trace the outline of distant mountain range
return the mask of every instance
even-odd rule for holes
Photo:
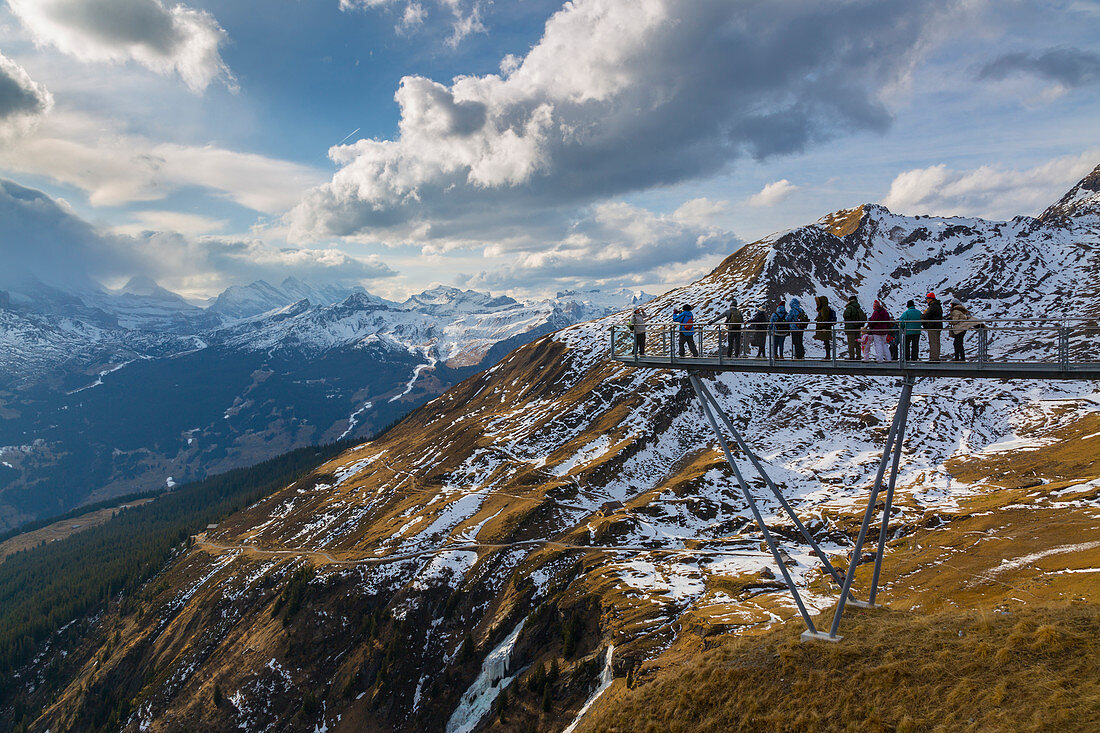
[[[301,445],[367,436],[521,344],[568,325],[599,317],[651,297],[641,292],[567,292],[550,299],[523,302],[504,296],[441,286],[413,295],[402,304],[372,295],[360,287],[308,283],[291,277],[276,285],[262,281],[229,288],[201,307],[141,276],[117,290],[59,287],[25,276],[0,288],[0,530],[67,510],[83,502],[160,487],[261,460]]]
[[[117,613],[108,612],[61,690],[40,696],[49,708],[32,729],[71,729],[105,701],[132,700],[118,728],[446,731],[561,730],[581,716],[606,716],[625,688],[664,668],[706,691],[695,697],[665,697],[646,686],[654,708],[677,707],[688,730],[726,684],[696,674],[694,663],[726,635],[751,635],[798,614],[761,547],[762,537],[683,374],[620,364],[608,356],[608,330],[626,315],[620,312],[539,338],[416,410],[378,440],[361,444],[205,533]],[[1063,608],[1091,602],[1096,528],[1100,407],[1095,383],[939,378],[918,383],[901,458],[882,593],[883,620],[950,608],[976,610],[968,629],[1046,598]],[[742,247],[702,279],[656,298],[647,310],[662,318],[678,303],[694,302],[698,320],[713,320],[730,300],[773,307],[787,298],[883,299],[892,312],[929,291],[963,300],[978,318],[1100,317],[1100,167],[1040,216],[995,222],[959,217],[901,216],[872,203],[845,210]],[[727,373],[701,375],[816,538],[830,554],[843,559],[852,547],[900,391],[894,378]],[[266,353],[275,354],[304,334],[348,342],[377,314],[397,326],[362,343],[380,358],[398,358],[388,346],[415,311],[356,308],[353,318],[336,306],[289,308],[255,321]],[[763,516],[790,559],[785,561],[812,614],[830,608],[838,594],[764,485],[741,461]],[[772,679],[784,654],[817,674],[836,648],[791,647],[791,630],[761,646],[723,647],[721,664]],[[1052,346],[1023,332],[993,333],[997,353],[1020,357]],[[769,729],[757,700],[747,699],[743,729]],[[438,359],[450,348],[444,327],[420,347]],[[536,306],[514,306],[476,316],[481,322]],[[249,328],[237,323],[216,332],[245,340]],[[894,686],[895,659],[874,670]],[[249,401],[274,377],[253,376]],[[609,701],[585,705],[615,678]],[[1097,344],[1075,341],[1070,348],[1095,355]],[[1026,631],[1017,655],[1035,655]],[[46,661],[21,679],[46,678]],[[582,730],[615,729],[586,717]],[[856,588],[865,593],[871,568],[865,566]],[[213,685],[224,691],[225,705],[212,704]],[[922,620],[922,636],[940,622]],[[325,325],[298,330],[295,321]]]

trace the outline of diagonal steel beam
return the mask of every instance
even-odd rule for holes
[[[797,588],[784,563],[772,536],[763,519],[740,470],[733,458],[732,452],[713,415],[709,404],[703,393],[699,379],[694,373],[688,372],[689,380],[699,397],[705,415],[722,448],[726,458],[734,473],[745,499],[791,593],[810,634],[818,633],[799,593]]]
[[[898,429],[898,438],[895,442],[892,462],[883,512],[869,598],[869,603],[873,605],[875,601],[881,566],[884,554],[891,510],[895,489],[911,397],[911,391],[915,380],[910,377],[905,380],[900,403],[898,408],[901,413],[901,419]]]
[[[716,399],[707,386],[700,380],[699,385],[704,396],[708,399],[714,411],[722,420],[738,445],[792,520],[803,537],[812,548],[838,586],[842,585],[843,581],[831,563],[827,555],[820,547],[811,534],[798,517],[791,506],[767,473],[757,457],[747,444],[743,437],[726,414],[721,408]]]
[[[853,550],[838,603],[830,628],[829,637],[836,637],[840,622],[859,561],[862,549],[882,485],[883,478],[896,441],[900,442],[901,436],[899,428],[903,426],[908,408],[913,384],[913,379],[906,379],[903,384],[902,395],[888,434],[887,443],[884,449],[855,546]]]

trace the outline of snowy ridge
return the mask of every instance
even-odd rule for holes
[[[650,660],[695,628],[750,634],[797,615],[792,598],[781,588],[741,494],[682,374],[629,367],[607,359],[607,330],[626,317],[626,309],[536,339],[418,409],[389,432],[318,469],[317,478],[268,497],[211,531],[211,541],[232,549],[244,546],[305,555],[319,562],[313,609],[380,608],[402,626],[400,657],[385,685],[367,691],[394,704],[377,719],[384,728],[474,730],[506,686],[516,700],[564,646],[563,626],[585,618],[573,653],[560,655],[565,682],[548,695],[557,710],[578,710],[615,675],[614,659]],[[892,313],[930,290],[962,299],[978,317],[1027,317],[1042,309],[1094,314],[1100,236],[1087,224],[897,216],[879,206],[867,205],[749,244],[701,280],[656,298],[646,306],[652,320],[665,320],[677,303],[693,303],[698,321],[713,319],[732,297],[751,305],[827,293],[835,308],[854,293],[864,302],[883,297]],[[899,392],[894,379],[724,374],[706,376],[710,388],[827,554],[843,556],[851,546],[852,518],[865,503]],[[891,526],[900,534],[991,489],[982,478],[963,481],[954,467],[959,459],[1023,452],[1063,440],[1066,427],[1100,415],[1097,384],[941,379],[916,385]],[[822,589],[822,570],[753,471],[744,473],[811,613],[831,606],[836,594]],[[220,554],[193,554],[175,599],[201,578],[200,594],[224,594],[255,575],[257,559],[233,556],[240,567],[214,566]],[[142,713],[164,720],[196,705],[189,697],[165,691]],[[1088,482],[1052,500],[1099,506]],[[267,639],[270,627],[265,622],[233,629],[236,638]],[[457,653],[469,636],[478,658],[464,667]],[[253,667],[223,684],[254,688]],[[316,609],[293,629],[319,634]],[[331,642],[344,654],[348,634],[339,626]],[[1023,353],[1034,346],[1025,339],[1004,345]],[[808,357],[821,357],[820,348],[807,337]],[[1047,548],[1067,553],[1088,542]],[[1029,555],[1006,561],[1006,574]]]

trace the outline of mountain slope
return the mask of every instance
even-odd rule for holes
[[[0,305],[0,529],[37,517],[61,513],[83,502],[161,488],[269,458],[297,447],[372,434],[518,345],[575,322],[606,314],[630,302],[633,294],[584,294],[528,303],[457,289],[435,288],[400,305],[356,289],[311,285],[288,277],[278,288],[263,282],[227,290],[207,311],[200,310],[149,280],[134,279],[119,291],[70,293],[30,280]]]
[[[464,730],[482,727],[559,730],[586,702],[606,659],[614,677],[667,665],[721,633],[757,634],[794,615],[793,603],[777,584],[748,513],[682,375],[628,367],[607,360],[607,329],[625,317],[620,314],[567,328],[532,342],[420,408],[376,441],[360,446],[211,530],[135,602],[139,615],[109,615],[98,638],[74,654],[80,666],[38,725],[74,728],[93,717],[105,697],[126,702],[119,719],[127,730],[221,729]],[[1087,220],[987,222],[974,219],[899,216],[867,204],[744,247],[700,281],[655,299],[649,312],[665,318],[676,303],[694,302],[699,320],[713,319],[733,295],[743,303],[777,303],[780,296],[883,297],[892,308],[931,289],[962,298],[979,317],[1029,317],[1039,310],[1097,315],[1085,283],[1096,281],[1099,238]],[[903,559],[902,543],[918,537],[945,547],[973,532],[1009,538],[1029,516],[1021,501],[1071,521],[1079,534],[1099,531],[1096,461],[1060,458],[1025,469],[1017,461],[1071,440],[1095,444],[1100,403],[1095,384],[944,380],[917,386],[899,481],[894,545],[887,567]],[[715,393],[826,550],[841,556],[852,541],[898,392],[891,379],[723,374],[708,378]],[[756,480],[751,482],[813,610],[828,609],[836,595]],[[997,588],[976,564],[974,577],[950,577],[931,594],[915,579],[889,573],[883,598],[970,604],[969,583]],[[1098,602],[1067,573],[1044,579],[1044,598],[1075,593],[1087,603]],[[997,346],[1022,355],[1041,345],[1007,335]],[[916,544],[915,574],[940,562]],[[1022,532],[1001,551],[1026,544],[1035,533]],[[1095,571],[1096,554],[1081,555],[1083,572]],[[600,511],[607,501],[623,502],[623,512]],[[961,558],[989,559],[965,544]],[[993,604],[1015,603],[1002,589]]]

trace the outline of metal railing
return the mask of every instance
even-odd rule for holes
[[[662,322],[647,325],[643,352],[630,326],[626,324],[611,326],[610,333],[612,357],[629,362],[630,358],[665,359],[671,364],[709,362],[733,364],[747,360],[772,364],[797,359],[794,342],[800,339],[804,360],[830,361],[835,366],[854,361],[887,362],[903,367],[928,362],[930,354],[930,331],[923,329],[915,334],[908,333],[904,324],[892,321],[879,334],[887,337],[885,359],[880,359],[874,337],[865,353],[860,330],[850,331],[843,324],[821,331],[825,339],[818,338],[817,323],[811,322],[802,330],[773,330],[766,324],[747,324],[738,331],[731,331],[724,324],[696,326],[691,334],[684,333],[679,324]],[[986,365],[1033,364],[1055,364],[1065,371],[1075,364],[1100,364],[1100,320],[1076,318],[1072,319],[997,319],[963,322],[961,346],[964,361],[980,369]],[[938,333],[940,362],[956,361],[956,339],[947,321]],[[906,336],[917,337],[918,355],[915,361],[908,356]],[[855,336],[855,359],[851,358],[850,334]],[[696,347],[698,357],[692,356],[690,343]]]

